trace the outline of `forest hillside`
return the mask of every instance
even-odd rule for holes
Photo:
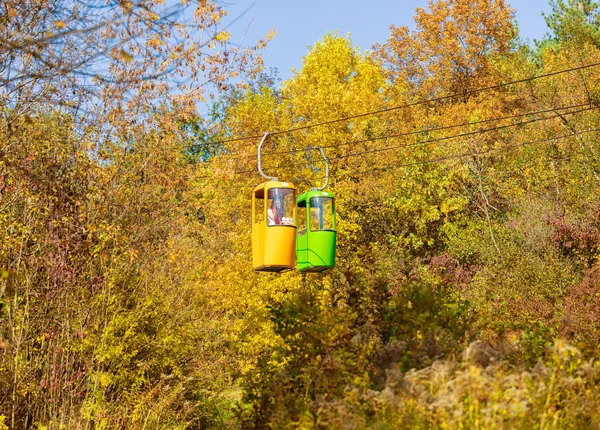
[[[551,0],[547,36],[530,45],[521,41],[510,4],[503,0],[430,0],[428,8],[415,10],[415,28],[391,26],[389,37],[363,53],[347,35],[326,34],[312,46],[291,78],[280,82],[259,54],[275,35],[271,31],[251,47],[233,45],[224,22],[227,4],[213,0],[166,5],[160,0],[123,1],[5,0],[0,12],[0,429],[191,428],[354,429],[455,428],[538,429],[596,428],[600,427],[600,74],[600,3],[592,0]],[[329,191],[336,197],[337,267],[324,273],[264,273],[252,271],[251,228],[252,189],[265,180],[258,173],[256,145],[270,131],[262,150],[262,168],[304,192],[325,182],[322,147],[329,161]],[[211,113],[201,116],[199,107],[208,105]]]

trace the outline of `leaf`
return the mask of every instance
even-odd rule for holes
[[[231,34],[227,31],[224,30],[216,34],[214,38],[217,41],[226,41],[230,38]]]
[[[126,62],[130,62],[133,60],[133,56],[125,51],[123,50],[121,50],[120,54],[122,59]]]
[[[272,41],[275,37],[277,33],[275,30],[271,29],[266,33],[265,40],[270,41]]]
[[[55,26],[60,29],[65,29],[67,26],[65,22],[61,21],[55,21]]]

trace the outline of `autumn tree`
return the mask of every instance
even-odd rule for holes
[[[552,9],[549,14],[544,14],[545,21],[552,33],[546,37],[549,40],[554,40],[562,42],[585,43],[593,43],[596,47],[600,46],[600,5],[597,1],[589,0],[551,0],[550,5]]]
[[[43,102],[57,106],[89,124],[105,123],[104,130],[126,128],[131,123],[145,122],[168,109],[189,121],[198,102],[202,102],[217,91],[226,88],[233,77],[257,72],[254,49],[265,45],[264,40],[247,47],[229,44],[230,33],[223,29],[227,13],[217,2],[202,2],[198,4],[183,2],[167,6],[162,1],[120,2],[77,2],[62,0],[58,2],[31,2],[9,1],[2,4],[0,35],[3,73],[0,82],[0,102],[11,109],[12,115],[22,114]]]
[[[501,1],[439,0],[416,12],[417,31],[392,27],[392,37],[374,53],[360,51],[349,37],[329,33],[313,45],[291,78],[281,83],[262,73],[256,51],[233,48],[224,29],[225,11],[215,2],[164,6],[159,2],[77,3],[58,9],[44,2],[21,8],[19,2],[6,3],[1,32],[9,42],[0,49],[13,80],[0,83],[4,95],[0,128],[0,412],[0,427],[95,428],[271,428],[540,427],[583,427],[599,419],[598,365],[594,360],[599,330],[588,320],[595,315],[600,228],[598,133],[599,51],[594,44],[557,43],[539,56],[518,44],[509,7]],[[323,164],[315,147],[323,147],[331,163],[329,190],[337,197],[337,268],[322,274],[252,272],[250,238],[251,189],[263,181],[256,169],[256,146],[265,131],[273,132],[263,148],[263,169],[306,190],[323,182]],[[210,98],[213,88],[226,91],[213,108],[211,125],[197,112],[197,102]],[[85,63],[79,70],[74,48],[80,43]],[[94,46],[91,38],[109,35]],[[18,31],[31,33],[19,42]]]
[[[353,51],[343,38],[328,35],[311,48],[301,69],[279,90],[271,88],[249,90],[232,104],[224,124],[232,136],[253,134],[275,127],[288,128],[307,126],[299,132],[273,136],[264,153],[264,166],[299,183],[320,177],[308,167],[307,147],[327,142],[334,173],[331,185],[338,206],[338,267],[328,277],[264,276],[251,283],[237,270],[217,269],[235,285],[253,283],[242,290],[254,292],[240,300],[250,309],[246,316],[234,313],[246,331],[234,337],[254,356],[239,373],[243,394],[239,414],[247,427],[373,426],[406,424],[440,426],[453,420],[439,405],[411,397],[402,388],[431,378],[450,355],[467,357],[461,363],[476,372],[501,357],[518,373],[540,359],[556,360],[549,349],[560,322],[562,298],[571,293],[570,318],[563,329],[575,329],[581,337],[580,316],[571,309],[574,299],[591,290],[588,279],[575,292],[567,293],[581,275],[577,265],[594,258],[595,219],[583,201],[595,200],[584,188],[596,189],[593,139],[597,114],[592,104],[598,85],[596,69],[591,68],[529,80],[534,75],[566,70],[577,51],[564,49],[548,55],[538,65],[527,48],[517,47],[511,13],[502,2],[488,2],[469,9],[466,2],[431,2],[431,14],[419,10],[418,32],[403,41],[416,52],[412,60],[391,56],[391,41],[377,55],[381,63]],[[254,165],[256,140],[229,142],[227,151],[211,160],[215,175],[205,179],[226,226],[219,234],[232,234],[226,246],[214,247],[232,263],[249,254],[248,245],[238,246],[246,232],[230,233],[239,217],[234,204],[249,204],[218,192],[226,187],[251,187],[259,181]],[[531,402],[525,416],[510,415],[514,423],[524,423],[552,414],[551,401],[546,404]],[[487,402],[471,392],[452,406],[461,410],[462,401]],[[216,301],[235,307],[227,287]],[[585,53],[592,64],[598,52],[588,46]],[[468,94],[473,89],[497,84],[499,88]],[[426,99],[450,94],[458,95],[437,102]],[[561,372],[558,359],[547,368]],[[570,220],[555,217],[562,211],[571,214]],[[376,406],[389,395],[385,411]],[[218,281],[212,280],[208,291],[217,290]],[[476,338],[477,342],[463,352],[463,347]],[[384,109],[380,114],[360,114]],[[577,419],[571,414],[564,423]],[[576,393],[584,401],[584,390]]]
[[[416,31],[411,31],[405,26],[400,27],[390,26],[391,36],[386,43],[375,47],[378,56],[388,71],[388,77],[399,85],[407,84],[412,91],[430,96],[448,93],[463,93],[482,85],[487,82],[487,77],[490,72],[490,60],[496,56],[504,56],[509,53],[513,45],[515,34],[513,19],[514,13],[503,0],[446,0],[429,2],[429,10],[418,8],[415,15]]]
[[[98,426],[129,427],[144,423],[207,422],[228,420],[218,397],[200,394],[192,376],[203,366],[194,359],[193,345],[203,337],[204,320],[197,318],[202,303],[192,283],[181,284],[198,261],[190,251],[198,244],[185,236],[186,214],[198,211],[189,194],[191,167],[182,141],[197,139],[197,129],[187,125],[198,120],[198,104],[241,77],[252,76],[262,65],[255,48],[266,45],[263,39],[254,47],[234,47],[223,29],[226,12],[217,2],[183,3],[168,8],[161,2],[8,2],[3,3],[0,12],[1,63],[0,94],[0,225],[4,234],[0,251],[2,316],[0,320],[1,358],[0,384],[2,419],[13,428],[46,425],[50,427]],[[169,398],[154,395],[168,385]],[[215,370],[207,381],[222,381]]]

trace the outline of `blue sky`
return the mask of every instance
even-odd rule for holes
[[[384,43],[389,36],[389,25],[414,27],[413,15],[416,7],[427,7],[428,2],[424,0],[373,0],[369,1],[351,0],[273,0],[238,1],[229,0],[222,2],[229,14],[224,23],[235,21],[231,26],[232,42],[247,45],[253,44],[271,28],[277,32],[277,36],[263,52],[266,67],[275,67],[279,69],[279,75],[283,80],[292,76],[291,68],[301,68],[303,57],[311,46],[328,32],[338,31],[341,35],[350,34],[353,42],[362,51],[370,49],[374,43]],[[541,13],[550,10],[548,0],[507,0],[515,11],[522,39],[539,39],[546,33],[547,29]]]

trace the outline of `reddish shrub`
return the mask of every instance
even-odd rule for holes
[[[568,289],[565,296],[563,304],[563,310],[560,329],[560,334],[565,337],[581,342],[591,348],[598,348],[600,341],[600,266],[598,264],[588,271],[582,280]]]
[[[443,282],[460,289],[466,287],[475,272],[475,269],[469,266],[464,266],[459,262],[457,258],[450,254],[445,253],[443,254],[432,257],[429,263],[430,270],[441,278]]]
[[[588,212],[587,216],[583,220],[575,221],[569,221],[564,215],[551,221],[550,224],[553,229],[552,234],[552,240],[559,249],[563,255],[575,258],[587,268],[591,267],[596,260],[599,254],[600,234],[600,206],[596,206]]]

